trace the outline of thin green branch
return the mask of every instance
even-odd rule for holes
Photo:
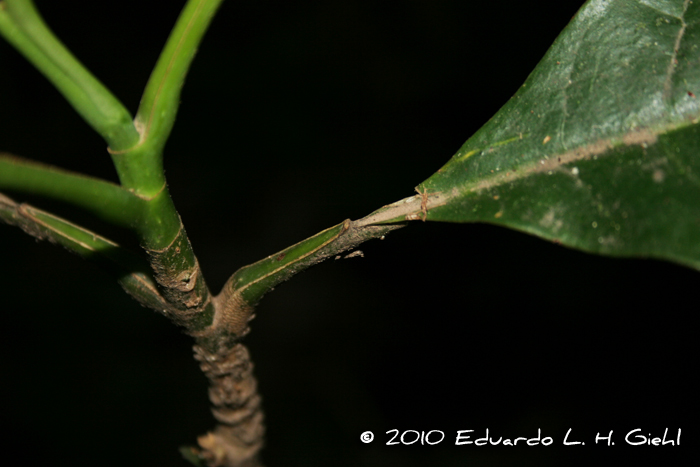
[[[140,221],[146,202],[130,192],[115,184],[96,178],[0,152],[0,189],[42,196],[68,203],[81,208],[98,216],[107,222],[124,227],[131,228]]]
[[[179,103],[181,87],[199,44],[222,0],[188,0],[162,52],[146,87],[135,121],[136,126],[141,135],[140,143],[136,147],[123,151],[111,150],[114,162],[123,186],[147,200],[144,215],[136,229],[140,236],[142,245],[149,255],[153,271],[166,299],[179,310],[173,319],[194,334],[210,326],[214,315],[214,308],[210,294],[182,224],[168,192],[163,170],[162,151],[173,126]]]
[[[253,308],[263,296],[275,287],[300,272],[325,260],[357,247],[364,242],[376,238],[382,238],[390,232],[406,225],[406,222],[378,225],[374,225],[365,218],[355,221],[347,220],[255,263],[241,268],[228,279],[219,295],[215,299],[217,315],[214,320],[215,325],[221,328],[210,331],[210,335],[231,335],[238,337],[247,334],[247,324],[253,312]]]
[[[257,262],[241,268],[228,279],[217,299],[222,302],[229,300],[234,294],[248,306],[255,306],[262,297],[276,286],[302,271],[331,257],[356,248],[362,243],[375,238],[382,238],[391,231],[405,226],[409,220],[419,220],[423,195],[417,195],[383,207],[363,218],[355,221],[347,220]]]
[[[222,0],[189,0],[180,15],[170,35],[145,88],[135,120],[136,126],[141,134],[141,141],[139,145],[127,151],[112,150],[113,159],[123,185],[144,196],[149,197],[160,191],[165,182],[162,165],[162,151],[173,127],[179,104],[181,90],[188,70],[194,58],[197,49],[213,17]]]
[[[144,260],[113,242],[90,231],[59,217],[26,204],[19,204],[0,192],[0,221],[19,227],[27,233],[39,239],[58,244],[79,255],[100,265],[117,278],[124,290],[145,306],[167,315],[173,309],[160,294],[150,273],[148,265]]]
[[[162,148],[173,126],[179,104],[181,90],[187,73],[205,33],[213,17],[223,0],[189,0],[180,15],[170,35],[146,86],[136,117],[137,124],[143,128],[143,140],[152,146]]]
[[[88,124],[105,139],[108,145],[115,150],[125,150],[137,144],[139,137],[129,112],[71,53],[58,39],[44,22],[31,0],[6,0],[0,3],[0,34],[34,65],[40,72],[44,74]],[[31,100],[33,96],[27,96],[27,101]]]

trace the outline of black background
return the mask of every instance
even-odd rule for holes
[[[284,284],[262,302],[248,339],[265,404],[268,432],[264,460],[268,466],[580,465],[622,463],[678,465],[697,445],[694,373],[698,354],[690,319],[697,307],[697,272],[659,261],[598,258],[491,225],[416,224],[361,247],[366,258],[326,262]],[[359,218],[381,206],[413,194],[413,187],[431,175],[514,93],[579,6],[578,2],[384,1],[230,1],[225,3],[206,37],[184,88],[179,118],[166,150],[166,169],[171,191],[212,289],[216,292],[234,270],[348,218]],[[47,243],[38,243],[15,228],[0,225],[0,287],[3,330],[2,413],[4,454],[20,454],[24,465],[185,466],[176,449],[212,427],[204,379],[191,356],[191,340],[159,315],[140,307],[94,266]],[[36,1],[46,19],[75,54],[134,112],[150,69],[178,13],[180,2],[136,1],[104,2]],[[117,181],[103,141],[89,129],[44,78],[6,44],[0,43],[0,149]],[[453,447],[456,430],[474,429],[481,436],[487,427],[495,437],[552,436],[552,447]],[[623,435],[633,428],[661,437],[665,427],[683,430],[681,447],[624,447]],[[388,430],[443,430],[448,437],[438,446],[386,446]],[[60,213],[132,246],[132,237],[65,207],[22,195],[10,194]],[[595,434],[614,430],[615,446],[594,445]],[[561,447],[567,429],[587,446]],[[376,434],[372,445],[361,444],[359,434],[370,429]]]

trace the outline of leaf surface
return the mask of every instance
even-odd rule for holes
[[[460,148],[450,161],[417,188],[422,195],[422,210],[428,220],[459,222],[485,222],[504,225],[591,252],[622,256],[642,256],[668,259],[700,269],[700,1],[680,0],[590,0],[581,8],[513,98]]]

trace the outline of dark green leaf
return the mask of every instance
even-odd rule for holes
[[[590,0],[576,15],[514,97],[485,125],[469,139],[445,166],[419,186],[428,220],[463,222],[479,221],[505,225],[584,250],[611,255],[658,257],[700,268],[700,83],[700,3],[687,0]]]

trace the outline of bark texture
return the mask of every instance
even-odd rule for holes
[[[177,236],[162,250],[147,249],[151,273],[143,272],[145,268],[126,254],[117,244],[56,216],[18,203],[0,193],[0,220],[19,227],[32,236],[57,243],[87,258],[116,268],[115,273],[124,289],[143,304],[166,315],[196,340],[194,355],[210,384],[209,393],[213,415],[219,423],[213,430],[197,439],[201,450],[192,450],[211,467],[260,467],[259,453],[263,445],[264,428],[261,402],[248,350],[239,341],[249,330],[248,323],[254,316],[254,306],[261,297],[280,283],[307,268],[349,250],[372,238],[382,238],[391,231],[404,226],[410,214],[424,212],[428,196],[421,194],[383,208],[364,219],[344,222],[258,262],[242,268],[230,278],[219,295],[212,298],[181,222]],[[254,293],[245,294],[254,285],[259,289]]]
[[[222,345],[216,353],[211,353],[199,346],[194,347],[195,359],[200,362],[200,367],[210,382],[209,395],[214,416],[220,423],[214,430],[198,438],[199,445],[202,449],[200,456],[212,467],[259,467],[258,454],[263,445],[264,428],[260,397],[257,392],[257,382],[253,375],[253,367],[248,350],[242,344],[238,343],[228,350]]]

